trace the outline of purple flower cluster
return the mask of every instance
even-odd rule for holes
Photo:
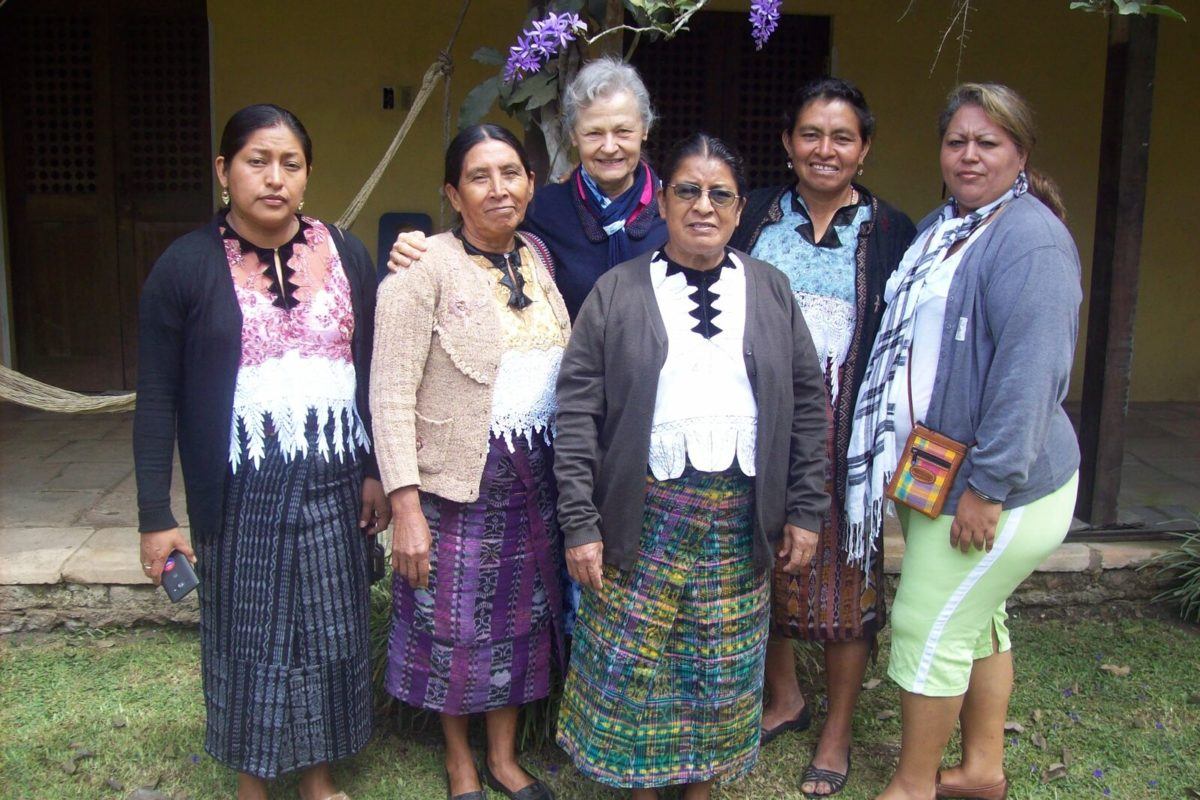
[[[536,20],[518,36],[516,45],[510,47],[504,71],[504,80],[509,83],[539,71],[542,65],[586,31],[586,24],[577,13],[566,12],[560,14],[552,11],[544,19]]]
[[[752,36],[755,42],[757,50],[761,50],[778,26],[782,0],[752,0],[749,17],[752,27]]]

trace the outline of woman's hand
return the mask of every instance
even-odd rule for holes
[[[368,477],[363,480],[361,495],[361,508],[359,522],[359,526],[367,536],[372,536],[386,529],[392,517],[391,507],[378,479]]]
[[[603,583],[603,544],[600,540],[566,549],[565,557],[569,574],[576,582],[597,592],[601,591]]]
[[[818,537],[816,533],[791,524],[785,524],[780,549],[777,554],[778,559],[782,562],[781,569],[788,574],[797,574],[812,562],[818,543]]]
[[[387,266],[392,273],[409,267],[415,262],[421,260],[422,256],[427,249],[426,238],[422,231],[407,231],[399,234],[390,251]]]
[[[140,534],[140,555],[142,570],[156,585],[160,585],[162,573],[166,560],[173,551],[177,549],[183,553],[194,566],[196,562],[195,554],[187,539],[182,534],[178,527],[162,531]]]
[[[428,588],[430,565],[431,534],[425,516],[419,509],[402,511],[393,513],[392,555],[392,567],[394,572],[404,576],[412,588],[419,589]]]
[[[950,547],[960,549],[965,555],[973,547],[991,552],[993,546],[998,522],[1002,509],[1002,504],[984,500],[968,489],[960,498],[956,513],[950,529]]]

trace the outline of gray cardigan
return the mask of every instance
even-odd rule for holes
[[[949,288],[939,358],[926,425],[959,441],[974,443],[950,493],[943,513],[953,514],[968,483],[987,496],[1002,500],[1005,508],[1024,506],[1061,488],[1079,468],[1077,437],[1061,404],[1066,397],[1076,342],[1081,295],[1081,270],[1077,249],[1065,225],[1040,201],[1028,192],[1015,200],[980,235],[965,254]],[[921,232],[937,221],[936,211],[918,225]]]
[[[567,548],[603,540],[605,562],[627,570],[636,562],[642,529],[651,431],[659,374],[667,354],[667,337],[652,286],[649,267],[652,252],[616,266],[599,278],[578,314],[559,374],[555,472],[559,492],[558,515]],[[755,491],[755,562],[761,569],[769,567],[785,521],[817,533],[830,499],[825,491],[827,420],[827,401],[824,380],[807,326],[784,275],[769,264],[735,251],[746,270],[747,312],[743,355],[758,408]]]

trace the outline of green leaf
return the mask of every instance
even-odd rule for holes
[[[498,98],[500,77],[495,75],[472,89],[465,98],[459,112],[459,129],[461,130],[482,120],[487,114]]]
[[[487,65],[500,66],[505,63],[505,57],[501,52],[494,48],[490,47],[480,47],[472,54],[471,58],[476,62]]]
[[[549,81],[543,86],[535,90],[531,95],[525,107],[530,110],[538,108],[556,99],[558,95],[558,86],[557,81]]]
[[[552,10],[559,13],[568,12],[578,13],[583,10],[584,0],[555,0]]]
[[[540,92],[546,85],[554,80],[556,76],[552,73],[541,71],[522,80],[508,98],[508,102],[512,104],[520,103],[529,99],[536,93]]]
[[[1142,6],[1143,13],[1156,14],[1160,15],[1183,22],[1187,21],[1185,16],[1180,12],[1169,6],[1161,4],[1147,4]]]
[[[1072,10],[1079,10],[1096,13],[1110,13],[1115,12],[1122,15],[1135,15],[1156,14],[1164,16],[1180,21],[1186,22],[1184,15],[1170,6],[1160,3],[1146,2],[1146,0],[1073,0],[1068,7]]]

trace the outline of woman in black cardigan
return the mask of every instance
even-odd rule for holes
[[[875,123],[861,92],[847,81],[827,77],[806,84],[784,116],[781,137],[795,181],[752,193],[731,245],[775,265],[787,275],[813,337],[829,391],[828,490],[834,500],[822,524],[820,543],[810,566],[798,576],[776,571],[773,582],[772,640],[768,646],[766,677],[769,699],[763,715],[763,745],[784,731],[808,728],[812,714],[797,683],[790,638],[824,642],[829,701],[828,714],[816,752],[800,786],[808,796],[827,796],[840,791],[848,776],[851,721],[872,643],[885,618],[881,542],[855,542],[843,522],[842,490],[854,402],[883,311],[883,287],[915,233],[910,219],[853,182],[869,152]]]
[[[239,800],[267,798],[267,779],[301,769],[300,794],[304,800],[346,798],[334,786],[328,763],[359,751],[370,735],[372,703],[369,663],[367,538],[388,524],[390,513],[370,450],[367,392],[375,297],[373,267],[363,244],[335,227],[299,214],[311,166],[312,144],[299,119],[279,106],[255,105],[238,111],[225,127],[216,166],[226,206],[210,224],[179,239],[159,259],[143,287],[140,305],[138,398],[134,436],[143,571],[158,584],[168,554],[177,549],[199,564],[203,682],[207,710],[206,751],[238,772]],[[170,507],[171,461],[177,437],[195,553],[179,529]]]

